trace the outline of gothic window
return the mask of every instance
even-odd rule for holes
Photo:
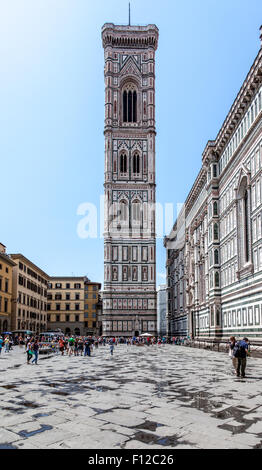
[[[214,240],[218,240],[218,225],[216,222],[214,225]]]
[[[140,172],[140,157],[138,153],[135,153],[133,156],[133,173],[135,174],[139,174]]]
[[[219,256],[218,251],[216,248],[214,251],[214,264],[217,264],[215,265],[219,264]]]
[[[127,92],[128,91],[124,90],[123,95],[123,122],[127,122]]]
[[[127,158],[126,154],[121,154],[120,157],[120,172],[122,173],[126,173],[127,171]]]
[[[215,274],[215,287],[219,287],[219,272],[216,271]]]
[[[123,92],[123,122],[129,122],[127,123],[137,122],[137,93],[133,86],[128,86]]]
[[[213,205],[213,215],[216,216],[218,215],[218,203],[215,201]]]
[[[134,201],[132,205],[132,219],[133,223],[138,224],[140,223],[141,219],[141,205],[139,201]]]
[[[220,311],[219,307],[216,307],[216,325],[219,326],[220,324]]]
[[[126,201],[120,201],[120,220],[123,222],[127,222],[128,220],[128,206]]]
[[[244,232],[245,244],[245,248],[246,262],[248,262],[250,258],[249,244],[248,241],[248,225],[249,227],[248,218],[248,193],[246,189],[244,196]]]

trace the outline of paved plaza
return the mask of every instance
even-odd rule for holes
[[[9,354],[2,351],[0,358],[1,385],[0,390],[1,399],[0,448],[43,449],[170,449],[211,449],[262,448],[262,358],[248,358],[246,379],[239,379],[233,375],[230,357],[223,353],[172,345],[143,347],[118,345],[111,358],[108,345],[94,350],[92,357],[40,356],[39,365],[26,365],[26,353],[17,346]]]

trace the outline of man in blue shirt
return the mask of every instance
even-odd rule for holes
[[[245,376],[246,362],[246,358],[248,354],[248,346],[249,348],[248,342],[248,338],[244,337],[243,340],[238,341],[235,346],[233,352],[233,356],[237,358],[238,359],[237,370],[237,375],[239,378],[240,374],[240,370],[241,372],[241,377],[244,378]]]

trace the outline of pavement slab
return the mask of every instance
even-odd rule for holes
[[[262,434],[262,394],[261,390],[262,358],[248,358],[246,379],[238,379],[233,373],[231,364],[226,353],[169,345],[140,348],[133,346],[117,345],[111,358],[108,346],[93,350],[91,357],[51,355],[47,357],[39,357],[38,365],[26,364],[26,356],[23,348],[16,347],[7,355],[0,358],[1,381],[0,385],[1,407],[0,436],[0,448],[43,449],[165,449],[169,448],[182,449],[248,449],[261,448]]]

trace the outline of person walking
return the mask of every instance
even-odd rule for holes
[[[243,378],[245,377],[246,361],[247,355],[249,355],[249,349],[248,338],[244,337],[243,340],[238,341],[235,345],[233,351],[233,356],[238,359],[237,368],[237,376],[239,377],[241,372],[241,377]]]
[[[27,344],[26,348],[27,358],[27,364],[29,364],[31,359],[32,359],[33,353],[32,349],[32,345],[30,341],[28,341]]]
[[[113,357],[114,346],[114,342],[113,339],[110,339],[109,343],[110,347],[110,353]]]
[[[87,356],[87,354],[90,358],[91,354],[91,343],[90,339],[87,338],[85,342],[85,345],[84,356]]]
[[[69,349],[69,353],[68,353],[70,357],[73,354],[75,346],[75,339],[71,336],[68,341]]]
[[[38,358],[39,348],[38,340],[36,339],[33,344],[32,346],[32,350],[34,355],[34,360],[33,358],[32,363],[38,364],[37,362]]]
[[[81,336],[78,341],[78,355],[80,352],[81,357],[83,354],[83,350],[84,344],[83,339]]]
[[[234,357],[233,353],[235,345],[236,345],[236,340],[234,336],[232,336],[230,337],[229,350],[229,357],[231,357],[232,361],[233,369],[234,367],[235,374],[237,373],[237,369],[238,361],[237,357]]]
[[[4,342],[2,337],[0,335],[0,355],[2,350],[3,344]]]
[[[62,356],[64,355],[65,343],[62,337],[61,339],[60,337],[59,342],[59,348]]]
[[[9,339],[7,336],[4,341],[5,348],[5,352],[8,352],[9,354],[9,345],[10,347],[9,343]]]

